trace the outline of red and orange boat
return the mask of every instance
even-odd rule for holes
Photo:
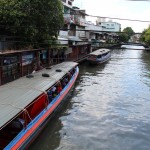
[[[24,149],[28,147],[42,130],[46,124],[52,117],[56,110],[60,108],[60,107],[66,99],[74,84],[77,78],[79,71],[78,64],[74,62],[63,62],[63,63],[50,67],[44,69],[38,72],[29,75],[4,85],[0,87],[0,149],[9,150]]]

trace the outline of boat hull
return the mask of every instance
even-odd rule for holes
[[[67,99],[73,87],[77,77],[79,73],[79,69],[77,66],[76,71],[76,72],[72,78],[69,83],[63,90],[52,102],[52,104],[50,103],[47,108],[48,109],[43,110],[35,119],[34,122],[33,122],[23,131],[4,149],[6,150],[10,149],[12,150],[21,149],[19,150],[26,149],[30,146],[30,145],[37,137],[44,128],[46,125],[50,120],[56,113]]]

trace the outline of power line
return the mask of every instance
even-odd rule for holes
[[[122,18],[116,17],[102,16],[93,15],[89,14],[85,14],[85,16],[99,18],[106,18],[110,19],[123,20],[128,21],[141,22],[150,23],[150,20],[146,20],[136,19]],[[76,10],[73,10],[74,12],[68,13],[63,13],[64,15],[68,15],[66,14],[71,15],[80,16],[79,12],[75,12]],[[15,8],[16,7],[12,8],[14,7],[9,8],[8,6],[8,8],[4,7],[6,8],[0,7],[1,10],[14,10]],[[28,8],[19,8],[21,9],[16,8],[19,10],[25,10]],[[39,12],[52,12],[50,11],[45,11],[41,10],[43,11],[40,10]],[[143,1],[141,0],[128,0],[131,1]],[[31,10],[32,14],[34,11],[32,8]],[[147,1],[146,0],[142,0],[145,1]],[[150,1],[150,0],[147,0],[148,1]]]
[[[80,31],[91,32],[106,33],[125,33],[127,32],[115,31],[105,31],[99,30],[85,29],[64,29],[62,28],[58,29],[54,28],[42,27],[34,27],[36,29],[47,29],[59,31],[70,31],[68,30],[73,31]],[[0,25],[0,28],[4,27],[15,28],[17,27],[17,29],[22,28],[26,28],[31,26],[14,26],[6,25],[8,26],[4,25]],[[134,32],[136,33],[132,33],[135,34],[143,34],[139,32]],[[31,28],[33,28],[33,27],[32,25]]]
[[[141,20],[131,19],[117,18],[113,17],[109,17],[105,16],[106,17],[102,16],[98,16],[90,15],[86,15],[92,17],[103,18],[114,19],[121,20],[130,21],[141,22],[145,22],[150,23],[150,21],[146,20]]]

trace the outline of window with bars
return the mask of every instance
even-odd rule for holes
[[[72,6],[72,2],[68,1],[68,5]]]

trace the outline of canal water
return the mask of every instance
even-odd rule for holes
[[[125,50],[112,50],[112,58],[107,63],[94,66],[90,65],[86,62],[80,65],[80,74],[68,103],[63,109],[47,126],[30,148],[30,150],[105,150],[150,150],[150,52],[135,50],[123,49]]]

